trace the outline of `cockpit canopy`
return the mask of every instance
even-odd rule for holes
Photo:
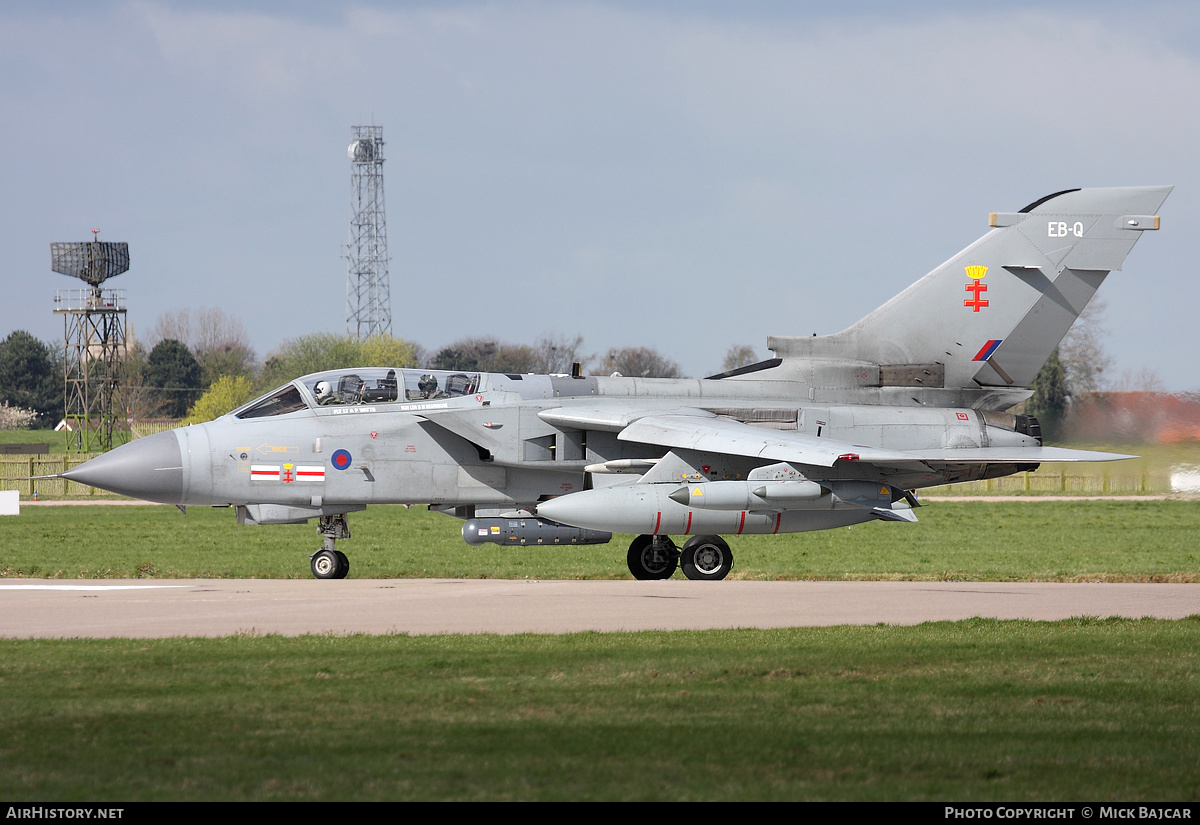
[[[275,416],[315,407],[330,407],[401,402],[423,402],[474,395],[480,388],[480,374],[448,371],[380,368],[373,367],[326,371],[305,376],[233,412],[237,418],[244,419]]]

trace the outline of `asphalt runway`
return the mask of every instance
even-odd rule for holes
[[[463,580],[411,579],[340,580],[52,580],[14,579],[0,581],[0,638],[156,638],[189,636],[345,634],[547,633],[890,624],[903,625],[972,618],[1055,620],[1081,616],[1177,619],[1200,614],[1200,584],[1067,584],[1055,583],[659,581]]]

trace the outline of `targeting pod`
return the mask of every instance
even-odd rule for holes
[[[488,542],[500,545],[580,545],[609,543],[613,533],[569,526],[538,518],[477,518],[466,521],[461,529],[465,543],[475,546]]]

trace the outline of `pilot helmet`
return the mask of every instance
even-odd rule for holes
[[[436,378],[432,375],[426,374],[421,376],[418,382],[418,388],[422,393],[427,394],[437,391],[438,387],[438,383]]]
[[[327,381],[319,381],[314,388],[314,393],[315,397],[318,402],[323,402],[331,398],[333,394],[331,384]]]

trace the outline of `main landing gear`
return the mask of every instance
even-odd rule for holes
[[[318,534],[323,536],[323,546],[310,558],[310,564],[313,575],[319,579],[341,579],[346,577],[349,571],[349,561],[345,554],[335,549],[335,540],[350,538],[350,532],[345,514],[319,517]]]
[[[631,543],[627,557],[627,565],[636,580],[657,580],[670,578],[678,567],[680,554],[669,537],[663,536],[640,535]]]
[[[660,580],[670,578],[680,566],[686,577],[692,580],[722,580],[729,574],[733,565],[733,557],[729,546],[721,537],[713,535],[692,536],[680,551],[668,536],[639,535],[631,544],[627,556],[628,568],[636,580]]]
[[[720,580],[725,578],[732,569],[733,559],[729,546],[721,537],[713,535],[694,536],[685,543],[682,553],[681,566],[685,576],[692,580]]]

